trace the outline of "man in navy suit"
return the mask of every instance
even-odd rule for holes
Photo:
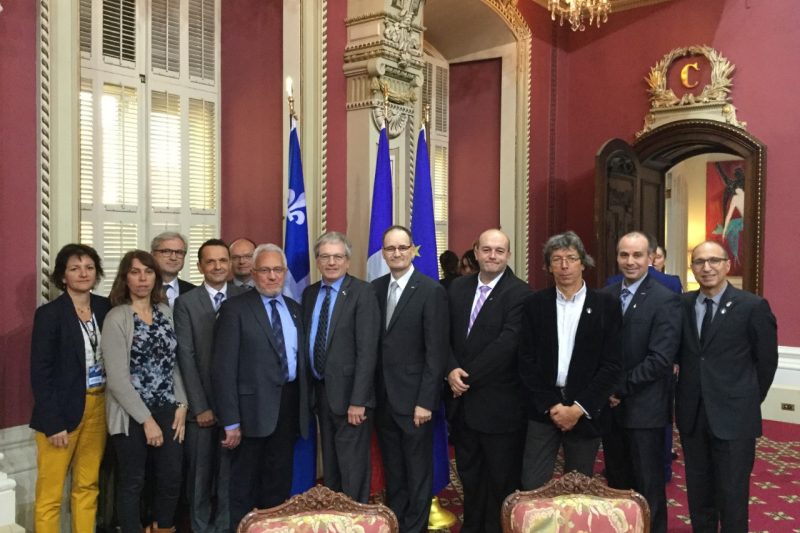
[[[677,356],[680,370],[676,393],[676,419],[684,451],[689,509],[693,532],[716,532],[720,526],[723,532],[746,532],[748,528],[749,481],[755,457],[755,440],[762,432],[760,405],[766,396],[775,374],[778,358],[776,320],[766,299],[733,287],[726,279],[730,268],[730,261],[724,248],[716,242],[706,241],[694,247],[690,266],[701,288],[682,296],[683,318],[682,342]]]
[[[603,434],[603,449],[609,486],[622,489],[633,489],[645,496],[651,511],[651,532],[666,533],[667,514],[663,464],[664,446],[664,428],[671,419],[671,393],[674,358],[680,342],[681,317],[679,296],[656,281],[647,269],[651,261],[649,238],[641,232],[632,232],[622,237],[617,245],[617,262],[624,280],[602,289],[619,301],[623,312],[622,348],[624,360],[624,373],[610,400],[611,412],[611,429]]]
[[[305,436],[308,430],[308,390],[306,360],[301,309],[296,302],[282,295],[286,272],[286,258],[281,248],[272,244],[262,244],[255,249],[253,273],[255,289],[231,298],[221,307],[216,327],[212,368],[212,383],[219,424],[226,430],[222,446],[232,450],[230,477],[230,524],[237,525],[244,515],[255,507],[264,508],[278,505],[289,497],[291,489],[294,444],[298,434]]]
[[[544,248],[544,263],[553,276],[556,286],[534,293],[523,305],[519,356],[520,374],[525,390],[528,424],[522,471],[523,489],[536,489],[552,478],[557,454],[560,447],[564,448],[565,472],[576,470],[591,477],[602,431],[609,421],[606,415],[608,400],[622,378],[622,356],[620,340],[621,314],[619,301],[609,294],[587,288],[583,278],[583,271],[595,263],[586,252],[581,239],[573,232],[569,231],[549,238]]]

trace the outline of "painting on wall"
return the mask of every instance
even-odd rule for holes
[[[743,272],[743,265],[747,259],[745,233],[747,229],[744,225],[745,187],[744,161],[740,160],[728,161],[708,162],[707,167],[706,178],[706,238],[720,243],[726,250],[730,259],[730,276],[741,276]]]

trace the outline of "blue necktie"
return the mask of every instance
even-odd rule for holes
[[[627,288],[623,288],[620,295],[621,301],[622,310],[622,314],[624,315],[630,302],[631,292]]]
[[[331,287],[326,285],[321,285],[325,291],[325,295],[319,312],[316,335],[314,342],[314,368],[318,376],[324,377],[326,358],[327,331],[328,327]]]

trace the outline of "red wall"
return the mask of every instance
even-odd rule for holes
[[[327,230],[347,232],[347,114],[346,105],[346,81],[343,70],[346,33],[347,3],[343,1],[328,1],[328,28],[327,57],[328,91],[327,114],[328,118],[327,131]],[[310,235],[312,242],[317,235]]]
[[[500,122],[500,108],[502,64],[500,58],[450,65],[450,110],[449,203],[449,247],[459,255],[471,247],[474,241],[484,229],[499,226]]]
[[[560,32],[559,38],[565,41],[558,63],[558,109],[559,125],[555,139],[559,159],[563,162],[563,172],[558,171],[556,209],[564,213],[565,223],[557,222],[555,230],[573,228],[585,239],[590,249],[594,251],[593,228],[594,155],[603,142],[612,137],[622,137],[632,143],[634,132],[640,130],[649,105],[643,78],[652,66],[672,49],[695,44],[707,44],[719,51],[736,65],[732,95],[739,119],[748,122],[748,131],[768,146],[766,200],[764,291],[778,317],[780,344],[800,346],[800,321],[796,320],[794,295],[800,290],[800,283],[793,268],[797,245],[800,241],[800,211],[796,206],[797,188],[796,174],[797,114],[794,103],[796,89],[800,84],[800,13],[794,0],[777,0],[756,3],[751,0],[677,0],[644,8],[611,14],[608,24],[599,29],[591,28],[582,33]],[[543,126],[535,122],[532,129]]]
[[[0,428],[29,423],[33,398],[30,390],[29,363],[30,341],[33,316],[37,301],[36,272],[37,228],[37,129],[36,52],[37,2],[3,2],[3,11],[0,15],[0,34],[2,41],[0,48],[0,239],[8,255],[4,263],[5,288],[0,293],[0,308],[2,312],[0,323]]]
[[[283,127],[285,119],[282,108],[284,93],[282,58],[283,39],[282,28],[282,3],[277,1],[249,0],[225,0],[221,5],[221,108],[221,201],[222,239],[231,240],[245,235],[258,243],[267,242],[282,244],[283,152]]]

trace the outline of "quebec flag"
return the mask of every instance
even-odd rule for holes
[[[388,135],[384,124],[381,129],[376,162],[370,223],[367,269],[367,281],[371,281],[389,273],[389,269],[382,255],[382,236],[384,231],[393,224],[392,209],[392,182]]]
[[[289,139],[289,183],[284,251],[287,259],[288,273],[284,289],[284,294],[299,302],[304,288],[309,284],[310,263],[309,254],[308,225],[303,173],[299,141],[297,132],[296,121],[292,118],[292,126]]]
[[[289,183],[284,250],[286,255],[288,271],[284,288],[285,295],[299,302],[304,288],[308,285],[310,268],[307,213],[301,157],[296,121],[292,119],[289,141]],[[304,439],[298,436],[294,447],[292,495],[303,493],[316,483],[316,423],[309,425],[308,438]]]

